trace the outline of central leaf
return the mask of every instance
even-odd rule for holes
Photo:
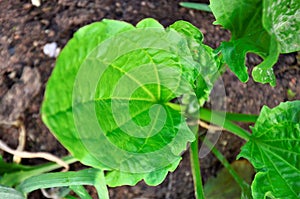
[[[184,37],[174,31],[166,31],[162,28],[148,28],[146,32],[143,28],[118,34],[106,40],[95,48],[81,65],[77,73],[73,91],[73,113],[78,135],[87,151],[103,164],[112,169],[125,172],[138,173],[150,172],[167,166],[177,161],[187,142],[193,140],[194,136],[186,124],[182,114],[166,105],[171,99],[185,95],[193,95],[192,83],[196,79],[193,75],[196,65],[193,60]],[[117,50],[108,50],[110,46],[118,46]]]
[[[83,163],[98,168],[110,171],[106,177],[108,185],[115,186],[123,184],[133,184],[142,179],[152,185],[160,183],[166,175],[167,172],[175,169],[179,162],[181,153],[186,149],[187,143],[194,140],[194,135],[187,123],[186,100],[181,103],[182,99],[190,99],[194,101],[204,101],[207,97],[218,74],[218,62],[210,48],[202,44],[202,34],[193,26],[186,22],[180,21],[166,29],[153,19],[147,19],[138,23],[136,27],[124,22],[108,20],[92,24],[80,29],[69,42],[62,52],[57,61],[56,66],[48,82],[42,109],[43,120],[58,139],[71,153]]]

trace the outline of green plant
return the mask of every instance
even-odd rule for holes
[[[184,7],[198,10],[202,11],[211,12],[211,10],[209,6],[209,5],[201,3],[197,3],[185,2],[181,2],[180,5]]]
[[[233,176],[241,188],[243,198],[300,198],[299,176],[300,160],[299,142],[300,134],[300,101],[286,102],[272,109],[263,107],[259,116],[227,113],[203,108],[203,104],[207,100],[215,82],[221,76],[226,63],[242,82],[248,81],[247,69],[244,63],[246,53],[250,52],[258,54],[265,60],[253,69],[252,75],[255,81],[276,85],[272,67],[280,54],[300,50],[299,18],[290,16],[299,16],[299,2],[290,0],[278,5],[278,1],[264,0],[246,1],[213,0],[210,5],[218,23],[232,32],[232,39],[228,42],[224,42],[215,50],[202,43],[203,35],[197,28],[185,21],[177,21],[166,29],[153,19],[144,19],[135,26],[121,21],[105,20],[88,25],[78,30],[61,53],[57,61],[56,66],[48,82],[42,109],[42,117],[44,122],[55,136],[71,153],[74,157],[66,157],[63,161],[70,163],[78,160],[92,168],[76,172],[43,173],[60,167],[54,163],[33,167],[5,163],[1,160],[2,170],[0,184],[16,188],[0,187],[0,196],[22,198],[28,193],[36,189],[54,187],[68,187],[67,191],[62,191],[66,196],[71,189],[82,198],[91,198],[81,185],[95,185],[100,198],[108,198],[107,186],[134,185],[143,179],[148,185],[156,186],[164,180],[168,172],[174,171],[180,162],[182,153],[190,142],[191,163],[195,187],[196,198],[204,198],[198,153],[198,124],[205,126],[207,122],[222,127],[247,141],[238,157],[247,158],[253,165],[257,172],[251,186],[241,179],[220,152],[213,147],[213,143],[201,136],[199,137],[212,151]],[[232,122],[256,122],[251,129],[252,134]]]

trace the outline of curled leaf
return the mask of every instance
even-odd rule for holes
[[[261,0],[233,0],[211,0],[211,9],[216,18],[215,24],[221,25],[225,28],[231,31],[231,40],[228,42],[222,42],[220,48],[224,57],[224,61],[228,64],[229,67],[242,82],[248,81],[248,77],[247,68],[245,64],[245,58],[247,53],[252,53],[256,54],[262,58],[264,61],[254,68],[252,74],[255,81],[262,83],[270,83],[270,85],[275,86],[276,82],[274,73],[272,68],[277,61],[280,53],[285,53],[299,50],[300,46],[300,39],[299,32],[300,28],[299,17],[300,14],[299,9],[300,5],[299,1],[289,0],[285,1]]]

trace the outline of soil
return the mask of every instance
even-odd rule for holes
[[[43,48],[46,43],[56,42],[59,48],[63,48],[67,42],[78,28],[95,21],[99,21],[104,18],[123,20],[135,24],[143,18],[151,17],[156,19],[166,27],[177,20],[183,19],[190,22],[197,26],[205,35],[205,43],[214,48],[219,46],[220,42],[230,38],[230,33],[212,25],[214,18],[212,14],[183,8],[178,5],[179,0],[150,0],[146,1],[124,0],[97,0],[93,1],[81,0],[72,0],[42,1],[41,7],[35,7],[28,1],[14,0],[16,1],[0,0],[0,7],[0,107],[0,122],[20,120],[24,123],[26,130],[26,141],[25,150],[34,152],[45,151],[61,157],[68,153],[53,136],[41,121],[40,114],[40,106],[42,102],[46,82],[55,64],[55,58],[51,58],[43,53]],[[276,88],[253,82],[251,78],[246,84],[241,83],[228,69],[222,77],[226,92],[226,110],[233,112],[258,114],[264,104],[272,108],[281,102],[289,100],[300,99],[300,75],[299,54],[294,53],[282,55],[274,68],[277,80]],[[188,151],[183,154],[183,160],[175,172],[169,174],[166,179],[160,186],[150,187],[141,182],[134,187],[126,186],[115,188],[109,190],[111,198],[121,199],[140,198],[158,199],[162,198],[183,199],[194,199],[194,193]],[[240,139],[224,131],[216,145],[231,162],[239,152],[241,146],[244,142]],[[208,154],[205,158],[201,159],[201,168],[204,184],[210,176],[215,176],[217,171],[221,169],[221,165],[212,154]],[[8,126],[0,126],[0,139],[6,142],[10,147],[15,148],[18,144],[18,130]],[[250,75],[253,66],[261,61],[257,56],[249,55],[247,61]],[[33,165],[45,162],[39,159],[23,159],[21,163]],[[40,191],[35,191],[28,196],[34,199],[44,198]],[[79,162],[71,166],[76,170],[84,168]],[[11,161],[12,157],[6,153],[2,153],[6,161]],[[294,97],[287,94],[288,88],[296,94]],[[89,191],[96,197],[94,188],[89,187]],[[208,2],[206,1],[194,1],[198,2]],[[247,128],[248,124],[242,126]]]

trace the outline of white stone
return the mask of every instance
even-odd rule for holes
[[[34,6],[39,7],[41,5],[41,1],[39,0],[31,0],[31,2]]]
[[[53,43],[47,43],[43,48],[43,50],[44,54],[45,54],[52,58],[55,57],[57,57],[60,51],[60,48],[57,47],[57,43],[55,42],[51,42]]]

